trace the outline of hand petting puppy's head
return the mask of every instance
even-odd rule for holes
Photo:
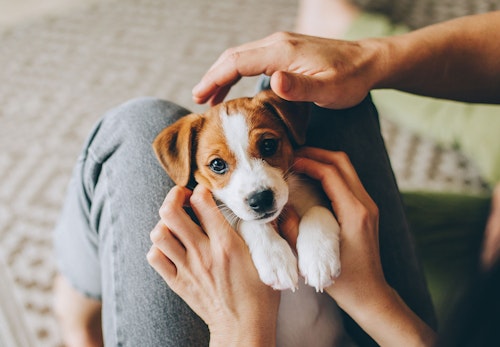
[[[159,160],[168,174],[177,185],[186,186],[193,180],[208,187],[212,192],[215,198],[224,204],[238,217],[244,220],[254,220],[269,222],[277,217],[288,200],[288,188],[286,178],[293,161],[293,148],[304,144],[308,120],[308,107],[306,103],[289,102],[280,98],[271,91],[264,91],[251,98],[240,98],[217,105],[203,114],[190,114],[163,130],[154,141],[153,147]]]

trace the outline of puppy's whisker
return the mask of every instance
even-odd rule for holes
[[[240,219],[227,205],[223,203],[219,203],[217,207],[223,214],[225,217],[227,223],[231,226],[236,226],[240,223]]]

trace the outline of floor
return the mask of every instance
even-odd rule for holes
[[[9,0],[0,0],[0,26],[8,26],[18,24],[22,22],[26,22],[38,17],[46,15],[52,15],[60,13],[73,6],[87,2],[94,2],[97,0],[86,0],[82,1],[74,0],[16,0],[17,1]]]

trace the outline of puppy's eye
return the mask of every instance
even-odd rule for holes
[[[263,157],[267,157],[271,156],[275,154],[278,148],[279,141],[276,139],[264,139],[260,144],[259,148],[260,152]]]
[[[220,175],[224,174],[228,171],[228,167],[227,163],[223,160],[219,158],[215,158],[217,159],[212,160],[209,165],[210,169],[215,173]]]

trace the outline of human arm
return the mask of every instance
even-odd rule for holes
[[[402,35],[378,40],[383,46],[383,56],[387,62],[378,79],[373,85],[374,88],[392,88],[423,95],[471,102],[500,103],[500,45],[500,11],[459,18],[427,27]]]
[[[331,201],[341,228],[340,241],[340,249],[342,272],[333,285],[325,290],[332,296],[340,307],[358,323],[360,327],[378,343],[383,346],[432,346],[435,339],[435,333],[404,303],[396,292],[387,283],[384,276],[379,253],[378,232],[378,209],[362,185],[346,154],[314,148],[307,148],[298,152],[298,157],[294,165],[294,171],[305,174],[321,182],[323,189]],[[292,228],[288,225],[285,229],[287,239],[294,239]]]
[[[198,185],[192,194],[185,188],[175,187],[169,192],[160,210],[161,220],[151,233],[153,245],[147,257],[149,262],[171,288],[175,292],[207,323],[210,331],[210,346],[240,345],[245,346],[275,346],[277,312],[279,304],[279,292],[262,283],[254,266],[247,246],[220,213],[210,193],[205,187]],[[196,224],[184,210],[184,205],[190,205],[200,221],[201,227]]]
[[[296,101],[310,101],[327,108],[344,108],[356,105],[374,88],[392,88],[425,95],[468,101],[500,103],[500,67],[498,63],[500,54],[500,12],[492,12],[487,14],[464,17],[428,27],[400,36],[352,41],[335,40],[288,33],[277,33],[262,39],[226,50],[213,65],[193,90],[194,101],[201,103],[208,102],[214,104],[222,101],[231,87],[243,76],[252,76],[263,74],[271,76],[271,88],[284,99]]]

